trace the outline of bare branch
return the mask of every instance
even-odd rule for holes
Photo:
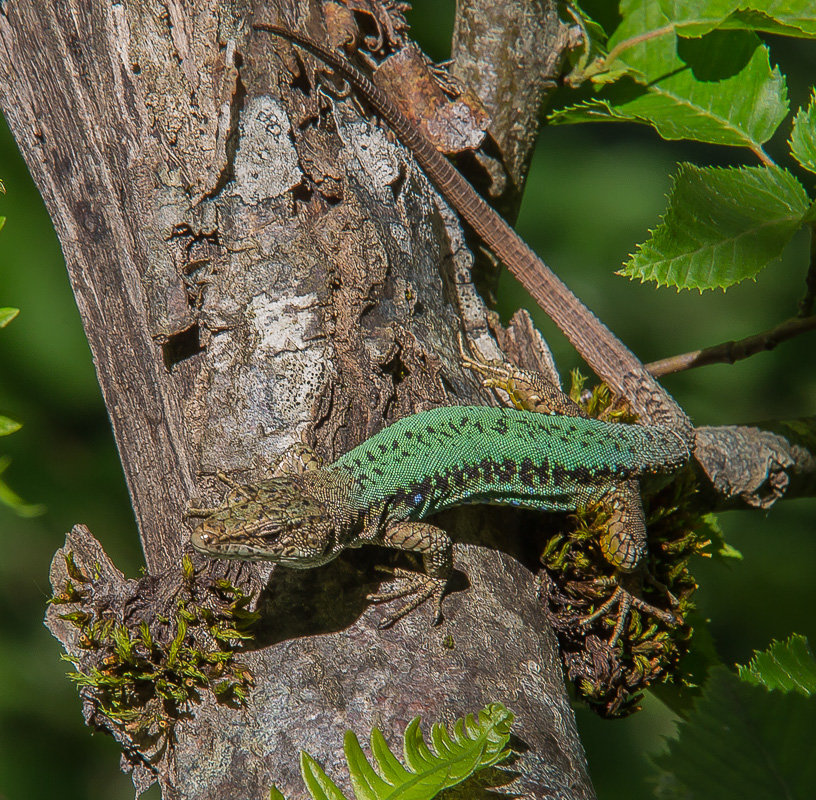
[[[734,363],[760,352],[772,350],[782,342],[816,329],[816,315],[804,318],[794,317],[766,331],[750,336],[738,341],[728,341],[711,347],[674,356],[647,364],[646,367],[651,374],[658,377],[716,363]]]

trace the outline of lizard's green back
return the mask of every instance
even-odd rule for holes
[[[373,509],[391,519],[421,519],[442,510],[466,503],[500,504],[547,511],[568,511],[602,493],[613,483],[651,471],[671,470],[686,462],[690,453],[679,436],[660,428],[609,423],[578,417],[549,415],[496,407],[447,406],[425,411],[397,421],[338,459],[327,470],[343,470],[354,478],[355,490],[351,502],[360,509]]]

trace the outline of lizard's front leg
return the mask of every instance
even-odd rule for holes
[[[582,409],[556,385],[542,373],[519,368],[513,364],[499,361],[488,361],[471,346],[469,353],[460,335],[459,340],[460,357],[464,366],[482,377],[482,385],[486,388],[500,389],[506,393],[514,407],[531,412],[569,416],[585,416]]]
[[[285,450],[271,468],[271,475],[275,477],[289,475],[300,475],[318,469],[322,466],[322,462],[318,455],[304,442],[298,442]],[[219,480],[227,486],[229,490],[221,505],[228,505],[252,498],[248,492],[248,487],[237,482],[223,472],[219,471],[215,474]],[[184,517],[208,517],[220,510],[221,506],[217,507],[201,507],[193,503],[187,506]]]
[[[304,474],[323,467],[322,460],[305,442],[297,442],[286,449],[275,463],[271,472],[272,476],[277,476],[291,474]]]
[[[437,624],[442,620],[441,604],[447,582],[452,570],[452,541],[446,532],[430,523],[404,521],[393,524],[371,541],[392,548],[421,554],[423,558],[424,572],[398,568],[389,571],[402,584],[392,591],[382,591],[368,595],[368,599],[374,602],[386,602],[397,598],[411,596],[397,611],[385,616],[380,623],[381,628],[388,627],[415,609],[427,600],[432,598],[434,605],[433,624]]]

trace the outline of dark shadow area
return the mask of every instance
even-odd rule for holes
[[[196,324],[189,328],[172,335],[162,346],[163,359],[165,368],[170,372],[179,363],[200,353],[203,349],[200,342],[200,327]]]
[[[376,545],[367,545],[357,549],[350,549],[328,564],[318,568],[301,570],[276,567],[258,599],[257,609],[262,618],[247,649],[261,649],[286,640],[335,632],[352,626],[373,604],[366,598],[389,580],[388,569],[398,567],[422,571],[422,557]],[[564,515],[534,513],[487,506],[476,506],[437,515],[431,520],[449,533],[454,542],[454,559],[456,546],[466,544],[492,548],[511,556],[535,575],[541,568],[539,557],[544,543]],[[453,569],[445,597],[470,590],[470,581],[464,571]],[[374,610],[375,615],[397,608],[401,599],[382,604],[382,611]],[[426,602],[411,614],[430,615]]]
[[[741,31],[721,30],[712,32],[701,38],[678,39],[677,52],[679,57],[690,66],[696,79],[703,81],[717,82],[734,76],[744,69],[761,43],[758,37],[751,32]]]

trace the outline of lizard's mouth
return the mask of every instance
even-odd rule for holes
[[[195,529],[191,535],[190,540],[191,545],[198,551],[208,556],[225,558],[234,557],[241,557],[243,548],[234,547],[230,547],[228,543],[214,531],[209,530],[202,525]]]
[[[236,559],[246,561],[269,561],[285,565],[302,566],[301,561],[294,555],[288,558],[286,554],[279,554],[245,539],[240,541],[236,539],[232,539],[217,530],[212,530],[205,524],[195,529],[191,535],[190,542],[194,549],[211,558],[230,559]]]
[[[268,556],[258,551],[249,545],[223,539],[213,532],[206,529],[198,528],[191,534],[190,541],[191,545],[198,551],[207,556],[225,559],[237,559],[251,561],[270,560]]]

